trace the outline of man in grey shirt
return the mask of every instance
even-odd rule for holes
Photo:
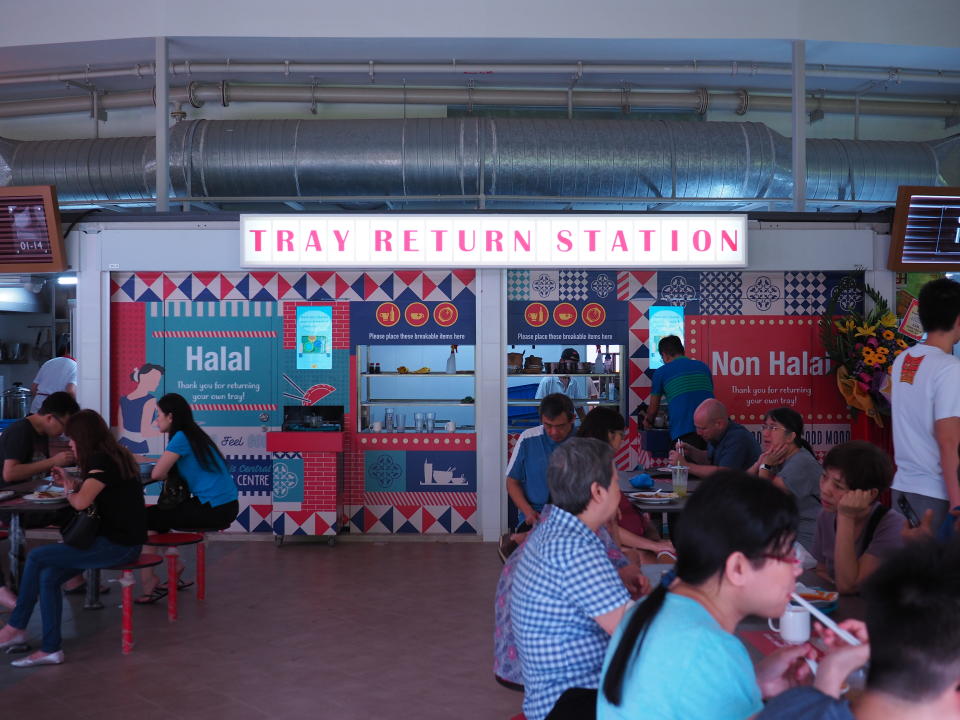
[[[682,444],[683,452],[671,451],[669,457],[672,465],[681,464],[687,465],[691,474],[704,478],[722,469],[746,470],[752,466],[760,455],[761,449],[753,434],[743,426],[731,419],[725,405],[714,397],[702,402],[697,408],[693,416],[695,431],[707,444],[707,450],[702,450],[686,443]]]

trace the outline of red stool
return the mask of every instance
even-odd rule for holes
[[[199,534],[203,537],[196,549],[197,600],[205,600],[205,537],[207,533],[220,532],[226,528],[220,527],[210,528],[177,528],[176,530],[181,533],[192,534]]]
[[[513,716],[510,720],[526,720],[526,718],[525,714],[521,712],[517,715]]]
[[[179,554],[178,547],[193,544],[198,544],[198,555],[197,559],[198,569],[198,584],[202,573],[200,569],[203,558],[202,548],[204,538],[203,534],[194,532],[170,532],[149,536],[146,545],[166,547],[165,555],[167,560],[168,582],[168,600],[167,604],[169,621],[173,622],[177,620],[177,610],[178,578],[176,570],[176,561]]]
[[[138,559],[130,563],[113,567],[109,569],[122,571],[120,582],[122,589],[122,651],[124,655],[130,654],[133,648],[133,623],[132,619],[133,603],[133,588],[135,581],[132,571],[160,565],[163,561],[163,557],[155,554],[142,554]]]

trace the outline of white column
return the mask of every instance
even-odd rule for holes
[[[74,329],[73,346],[78,364],[78,381],[77,398],[80,407],[97,410],[109,422],[110,332],[110,281],[109,272],[101,272],[101,242],[102,234],[99,226],[91,224],[78,227],[72,234],[78,246],[76,325]]]
[[[477,475],[478,507],[481,534],[484,541],[496,541],[506,525],[506,494],[503,474],[506,464],[506,365],[504,355],[506,328],[506,304],[505,271],[496,269],[486,269],[477,271],[477,309],[476,378]]]
[[[157,212],[167,212],[169,208],[169,187],[168,118],[169,92],[167,38],[158,36],[155,40],[155,114],[156,133],[155,144],[156,166],[156,189],[157,197],[156,208]]]
[[[805,41],[799,40],[792,43],[793,80],[792,93],[792,133],[793,209],[796,212],[804,212],[806,203],[806,128],[805,53]]]

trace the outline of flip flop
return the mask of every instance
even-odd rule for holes
[[[194,583],[194,581],[188,581],[178,578],[177,585],[177,589],[180,590],[191,587]],[[166,590],[168,589],[168,583],[161,583],[157,586]]]
[[[142,605],[149,604],[153,604],[167,596],[169,590],[162,588],[158,585],[148,594],[144,594],[135,599],[133,603]]]

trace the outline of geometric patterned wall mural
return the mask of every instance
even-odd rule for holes
[[[478,528],[474,441],[457,448],[454,479],[472,477],[438,492],[410,492],[408,488],[366,488],[364,481],[364,448],[356,431],[355,358],[349,345],[349,312],[344,313],[343,339],[333,344],[346,352],[325,374],[323,382],[339,390],[329,396],[344,406],[343,487],[335,510],[322,495],[311,498],[311,474],[319,461],[307,461],[298,453],[270,453],[261,448],[251,455],[251,446],[262,440],[260,413],[268,413],[270,427],[279,427],[283,405],[297,402],[284,396],[294,383],[304,389],[318,383],[316,375],[297,375],[291,346],[293,307],[305,304],[332,304],[336,310],[353,302],[394,301],[455,302],[475,306],[475,270],[406,271],[393,272],[327,271],[293,272],[114,273],[111,278],[112,425],[118,426],[120,398],[131,393],[136,386],[129,376],[133,369],[161,357],[175,365],[182,351],[167,352],[169,343],[206,343],[218,352],[221,344],[245,358],[243,347],[260,341],[270,348],[270,358],[259,358],[259,367],[250,371],[270,387],[259,387],[255,404],[226,399],[196,414],[234,467],[250,470],[270,460],[270,483],[252,486],[248,477],[239,482],[241,512],[230,531],[288,534],[321,534],[335,532],[345,521],[352,532],[385,533],[476,534]],[[152,393],[153,397],[172,390],[191,397],[168,372]],[[186,314],[203,316],[196,329],[170,331]],[[245,327],[257,326],[257,334],[230,326],[226,316],[236,316]],[[209,334],[201,336],[199,326],[210,324]],[[251,364],[258,362],[255,347],[249,354]],[[239,409],[224,410],[231,403]]]

